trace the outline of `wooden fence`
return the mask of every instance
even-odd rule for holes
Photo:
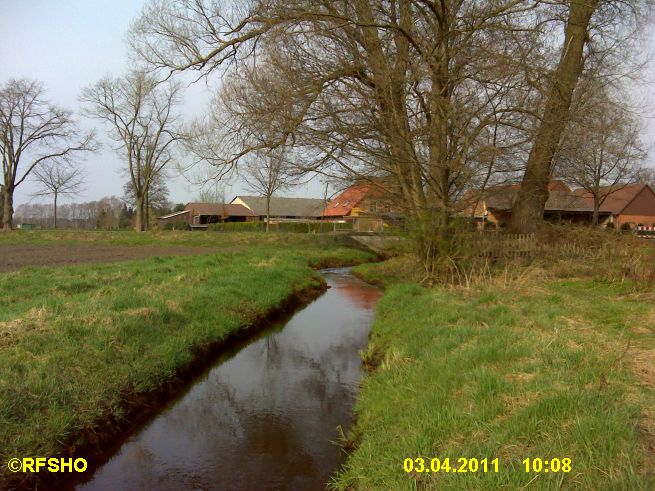
[[[536,245],[535,234],[516,234],[494,233],[485,233],[480,236],[480,240],[478,244],[480,255],[488,257],[501,257],[505,258],[520,257],[532,257],[536,249]]]

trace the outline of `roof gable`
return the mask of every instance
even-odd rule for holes
[[[329,216],[336,217],[349,215],[352,211],[360,205],[365,198],[382,199],[380,200],[388,201],[393,198],[392,190],[396,187],[387,178],[374,177],[367,180],[360,180],[346,189],[330,201],[323,212],[323,216]]]
[[[550,191],[544,209],[545,212],[593,212],[593,207],[582,197],[577,195],[573,192],[557,189]],[[515,200],[518,193],[518,188],[512,185],[488,190],[483,199],[486,207],[490,209],[495,209],[503,211],[508,211],[512,209]]]
[[[635,200],[637,196],[648,188],[648,191],[652,194],[654,193],[647,184],[630,184],[619,186],[607,186],[599,188],[600,196],[605,198],[600,207],[600,211],[609,212],[615,215],[621,214]],[[583,189],[576,189],[576,194],[582,197],[593,207],[593,196],[587,191]]]
[[[190,213],[189,212],[189,210],[184,210],[176,212],[175,212],[165,215],[158,217],[158,219],[167,219],[184,214]]]
[[[621,214],[651,216],[655,216],[655,193],[648,185],[644,185],[634,196],[632,200],[621,210]]]
[[[310,198],[298,198],[276,197],[274,196],[270,198],[270,215],[284,217],[320,217],[325,204],[324,199]],[[266,198],[258,196],[237,196],[231,201],[233,202],[238,199],[257,215],[262,216],[266,216]]]
[[[193,216],[201,215],[222,216],[234,216],[255,217],[257,215],[244,206],[239,204],[209,203],[188,203],[185,207],[185,211],[190,211]]]
[[[369,187],[365,185],[359,185],[348,188],[331,201],[327,206],[323,212],[323,216],[346,216],[351,213],[354,208],[362,201],[369,191]]]

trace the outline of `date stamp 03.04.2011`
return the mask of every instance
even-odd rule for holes
[[[463,457],[455,458],[440,458],[436,457],[430,458],[417,457],[415,458],[406,458],[403,462],[403,470],[407,473],[498,473],[502,471],[502,465],[498,458],[491,459],[487,458],[467,458]],[[572,471],[572,459],[567,457],[561,458],[529,458],[523,459],[521,469],[527,473],[567,473]]]

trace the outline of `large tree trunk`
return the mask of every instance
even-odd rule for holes
[[[510,226],[513,231],[519,233],[533,232],[543,217],[544,208],[548,197],[548,185],[552,171],[552,161],[569,117],[569,112],[572,96],[583,68],[583,50],[588,37],[588,28],[591,17],[598,5],[598,0],[572,0],[565,32],[565,37],[560,60],[553,77],[544,115],[530,152],[520,189],[513,209]]]
[[[145,192],[144,211],[144,230],[149,230],[150,226],[150,221],[149,194],[149,190]]]
[[[54,207],[53,211],[54,223],[53,225],[55,230],[57,229],[57,206],[58,194],[56,191],[54,194]]]
[[[3,203],[3,231],[9,231],[12,229],[13,221],[13,189],[9,187],[5,186],[3,189],[3,197],[2,195]]]
[[[136,219],[135,230],[138,232],[144,231],[144,195],[136,195],[136,210],[135,208],[136,215]]]
[[[269,232],[270,216],[270,201],[271,197],[269,194],[266,199],[267,199],[266,204],[266,232]]]
[[[592,218],[592,226],[595,227],[598,225],[599,219],[599,214],[600,204],[599,200],[597,196],[594,196],[594,206]]]

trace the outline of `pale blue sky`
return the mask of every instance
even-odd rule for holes
[[[119,76],[128,65],[127,48],[123,40],[131,21],[138,15],[146,0],[0,0],[0,84],[10,78],[28,77],[45,83],[49,100],[79,113],[78,96],[82,88],[94,82],[107,73]],[[108,195],[122,195],[122,186],[126,179],[119,172],[123,165],[116,153],[105,145],[104,150],[87,158],[84,165],[87,171],[87,190],[77,201],[95,200]],[[201,113],[210,95],[210,89],[202,82],[198,82],[185,91],[184,115],[191,116]],[[172,202],[186,202],[192,199],[198,190],[179,177],[172,180],[169,186]],[[16,190],[16,205],[33,199],[29,196],[34,190],[31,183],[26,182]],[[301,196],[321,196],[322,190],[315,184],[292,193]],[[107,128],[77,116],[84,127],[96,127],[101,138]],[[226,200],[245,191],[238,183],[226,190]]]
[[[146,0],[0,0],[0,84],[9,78],[28,77],[45,82],[50,100],[75,111],[79,111],[78,95],[83,87],[92,83],[108,72],[118,76],[124,71],[128,61],[124,37],[130,23],[138,14]],[[118,173],[123,164],[115,153],[105,146],[102,152],[89,157],[85,165],[88,173],[87,192],[77,200],[95,200],[107,195],[121,195],[125,178]],[[210,90],[201,82],[186,90],[184,112],[186,116],[199,114],[205,106]],[[197,192],[183,178],[175,178],[170,184],[172,202],[185,202],[191,200]],[[322,197],[323,189],[317,182],[306,188],[296,190],[293,195]],[[34,190],[30,182],[17,188],[15,203],[19,204],[31,199],[29,195]],[[652,119],[645,140],[649,146],[655,142],[655,125]],[[242,186],[236,185],[226,191],[226,199],[244,191]],[[652,86],[641,88],[643,99],[654,100]],[[97,126],[99,135],[105,131],[102,126],[80,119],[85,127]],[[651,162],[655,156],[652,151]],[[647,112],[653,114],[652,108]]]

